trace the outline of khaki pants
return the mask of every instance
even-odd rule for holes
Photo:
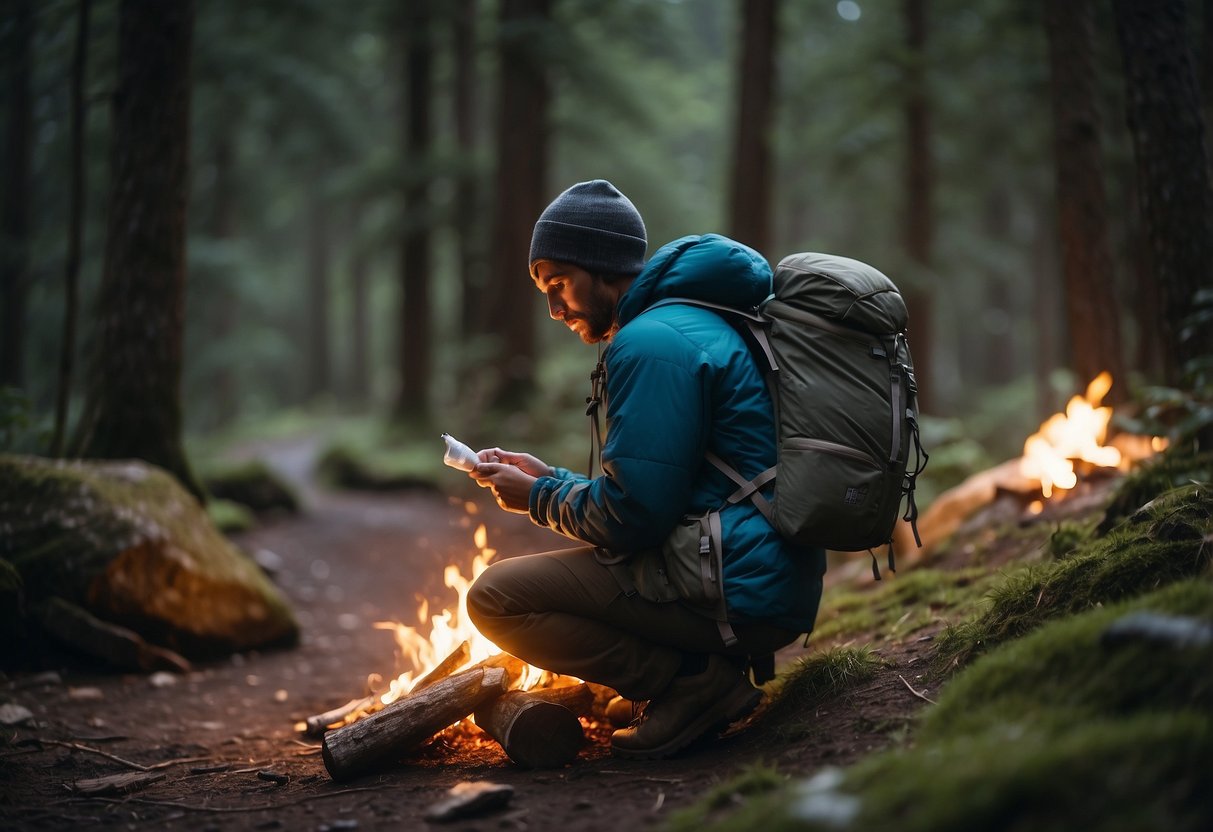
[[[676,602],[659,604],[623,592],[612,573],[595,559],[592,548],[578,548],[510,558],[493,564],[473,583],[468,596],[468,613],[479,630],[504,650],[536,666],[609,686],[633,701],[657,697],[673,679],[686,653],[714,653],[736,656],[769,653],[795,640],[799,634],[760,622],[732,621],[739,643],[726,650],[714,621]]]

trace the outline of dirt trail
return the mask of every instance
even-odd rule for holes
[[[415,621],[419,597],[450,603],[441,572],[449,562],[469,571],[475,526],[483,521],[499,557],[558,547],[563,540],[483,501],[472,517],[463,502],[424,492],[392,497],[309,492],[307,514],[262,527],[238,539],[248,551],[269,550],[280,561],[274,577],[294,605],[303,629],[302,643],[295,649],[237,656],[179,677],[107,674],[60,656],[55,679],[23,672],[0,682],[0,700],[31,709],[34,721],[5,731],[10,743],[0,746],[0,827],[7,829],[59,829],[82,825],[113,825],[128,829],[423,829],[422,812],[459,781],[488,780],[513,785],[516,795],[504,812],[458,824],[458,829],[523,829],[614,830],[656,823],[755,762],[771,763],[788,774],[808,774],[827,764],[845,764],[888,741],[922,703],[897,677],[913,678],[913,662],[927,647],[917,642],[884,648],[891,668],[846,702],[818,713],[819,727],[808,736],[788,737],[759,720],[755,727],[665,762],[627,762],[613,759],[604,743],[591,743],[572,766],[552,771],[525,771],[513,765],[492,741],[470,747],[434,748],[399,767],[346,785],[331,782],[314,743],[294,731],[295,722],[362,694],[369,673],[395,674],[393,638],[372,625],[379,620]],[[74,781],[185,758],[160,770],[164,778],[127,796],[85,799],[70,793]],[[262,771],[286,776],[273,781]]]

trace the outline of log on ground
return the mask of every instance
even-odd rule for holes
[[[470,714],[481,705],[505,692],[508,687],[507,672],[501,668],[473,668],[445,679],[417,692],[407,694],[378,712],[359,721],[329,732],[324,738],[322,752],[326,769],[334,780],[345,781],[391,762],[439,731]]]
[[[575,759],[585,742],[584,732],[576,714],[565,703],[579,709],[587,708],[592,701],[590,690],[583,685],[580,692],[575,687],[549,692],[512,691],[487,703],[475,711],[476,724],[497,740],[513,762],[525,768],[551,768],[563,766]]]

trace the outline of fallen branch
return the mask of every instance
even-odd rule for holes
[[[420,691],[443,679],[448,677],[465,664],[470,659],[470,645],[468,641],[464,640],[432,670],[414,684],[409,693]]]
[[[360,792],[379,792],[383,790],[379,787],[354,787],[330,792],[308,795],[302,795],[281,803],[239,807],[222,807],[200,806],[143,798],[128,798],[120,799],[96,796],[80,796],[78,800],[125,804],[135,803],[144,805],[168,807],[187,811],[232,814],[277,810],[316,800],[332,798]]]
[[[447,678],[420,691],[405,695],[376,713],[344,727],[328,732],[324,737],[323,756],[326,768],[334,780],[347,780],[380,766],[420,743],[442,729],[465,717],[487,701],[506,692],[509,682],[505,668],[476,667]]]

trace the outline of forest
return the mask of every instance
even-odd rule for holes
[[[638,206],[648,231],[649,252],[682,235],[720,233],[753,247],[773,265],[794,252],[826,252],[860,260],[890,276],[905,298],[927,467],[918,481],[918,509],[953,515],[908,564],[932,569],[866,593],[924,592],[933,618],[853,622],[845,593],[819,617],[816,656],[859,662],[845,670],[797,664],[761,725],[787,717],[796,677],[822,671],[834,684],[889,683],[907,703],[871,720],[910,725],[914,709],[937,704],[900,674],[926,654],[953,664],[927,678],[933,686],[1037,623],[980,632],[1012,592],[1041,593],[1034,616],[1078,616],[1079,606],[1048,612],[1041,583],[991,591],[995,573],[1055,565],[1110,558],[1106,537],[1117,521],[1152,523],[1136,543],[1195,547],[1188,570],[1172,577],[1201,587],[1166,609],[1197,627],[1208,658],[1213,403],[1213,2],[1176,0],[352,0],[0,0],[0,604],[0,636],[14,646],[0,702],[21,703],[27,674],[68,665],[119,710],[129,699],[70,651],[117,623],[139,635],[84,652],[127,672],[183,672],[192,692],[231,702],[261,647],[319,651],[315,676],[275,657],[281,697],[301,720],[382,668],[382,656],[348,632],[354,595],[398,621],[441,591],[443,564],[463,557],[470,523],[510,554],[538,546],[525,522],[477,517],[479,494],[442,465],[443,432],[479,447],[523,447],[575,469],[589,453],[585,412],[597,352],[554,325],[526,269],[532,228],[546,205],[572,183],[608,178]],[[1090,476],[1065,506],[1003,472],[1042,423],[1103,376],[1109,435],[1155,437],[1157,489]],[[138,575],[150,587],[179,579],[135,541],[149,528],[207,540],[250,593],[257,623],[162,625],[156,612],[101,598],[97,576]],[[827,828],[830,818],[800,811],[821,783],[789,787],[784,778],[826,771],[829,754],[772,767],[740,739],[748,766],[725,792],[707,767],[655,800],[685,809],[670,829],[777,821],[771,828]],[[1213,755],[1207,715],[1174,734],[1151,736],[1140,747],[1180,749],[1158,771],[1180,773],[1175,799],[1117,819],[1113,800],[1091,829],[1198,828],[1210,817],[1184,779]],[[19,797],[16,775],[0,800],[15,828],[55,828],[71,811]],[[406,541],[418,559],[399,600],[377,585],[378,548]],[[615,791],[627,818],[643,817],[670,766],[630,778]],[[983,812],[1004,812],[1002,829],[1031,818],[1001,804],[951,816],[919,815],[907,828],[969,828]],[[185,601],[177,619],[216,621],[237,595],[213,602],[175,583]],[[844,765],[904,735],[867,726],[838,755]],[[868,829],[904,816],[907,796],[874,793]],[[578,802],[544,781],[555,820],[584,829]],[[99,520],[87,494],[111,495],[118,478],[136,501]],[[1184,522],[1145,516],[1163,492],[1182,491]],[[213,744],[176,735],[163,761],[215,753]],[[846,782],[861,792],[898,764],[881,756]],[[1196,682],[1165,702],[1209,704],[1208,683]],[[283,732],[253,737],[259,757],[282,756]],[[1084,583],[1093,609],[1135,597],[1119,585],[1105,597]],[[466,748],[452,753],[465,780],[484,761]],[[205,666],[254,653],[230,678]],[[64,693],[64,721],[89,716]],[[92,465],[81,481],[67,483],[63,466]],[[869,639],[887,663],[850,651]],[[66,726],[37,748],[75,742]],[[288,722],[262,702],[250,718]],[[0,742],[0,775],[7,755],[35,752]],[[260,494],[250,500],[237,480],[251,475]],[[955,507],[981,487],[983,508]],[[190,796],[181,784],[162,804]]]
[[[1200,10],[1172,12],[1166,44],[1096,2],[1081,20],[1055,19],[1043,4],[926,2],[780,4],[704,2],[562,2],[355,4],[268,1],[251,4],[204,3],[188,11],[165,54],[122,54],[119,3],[6,3],[3,325],[4,444],[14,451],[152,457],[171,468],[172,444],[289,414],[371,415],[432,437],[434,424],[488,442],[525,441],[582,396],[588,353],[541,322],[542,306],[523,270],[531,223],[550,198],[576,180],[610,178],[643,210],[652,244],[708,230],[732,235],[776,260],[798,250],[830,251],[870,262],[892,277],[911,301],[910,332],[931,434],[988,463],[1018,452],[1012,443],[1103,369],[1112,372],[1117,399],[1147,387],[1178,388],[1202,337],[1179,338],[1208,278],[1200,117],[1211,101]],[[142,177],[171,248],[124,247],[118,197]],[[133,395],[144,400],[144,423],[126,435],[104,415]],[[172,121],[117,109],[116,94],[131,84],[130,106],[161,113],[160,94],[181,108]],[[131,332],[116,320],[145,305],[156,327]],[[1126,67],[1137,38],[1144,57],[1163,49],[1173,61]],[[130,10],[150,28],[127,36],[158,38],[157,14]],[[172,70],[178,87],[134,94]]]

